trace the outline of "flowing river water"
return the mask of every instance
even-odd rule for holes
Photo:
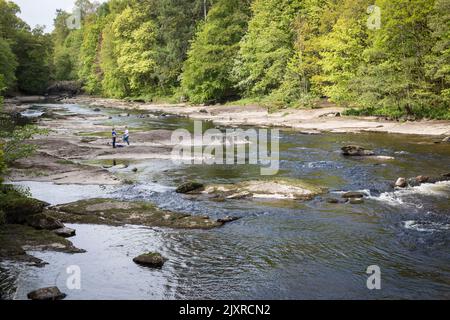
[[[86,253],[73,255],[53,252],[31,252],[37,257],[50,263],[43,268],[33,268],[17,264],[0,266],[0,292],[10,298],[25,299],[28,292],[37,288],[56,285],[68,294],[68,299],[391,299],[401,298],[450,299],[450,183],[428,184],[395,192],[390,185],[398,176],[413,177],[420,175],[439,175],[450,171],[450,144],[433,144],[433,138],[425,136],[408,136],[370,133],[305,135],[290,131],[281,132],[280,151],[281,160],[279,176],[302,179],[329,190],[328,194],[306,202],[290,200],[240,200],[223,202],[199,201],[174,193],[175,187],[183,181],[196,180],[206,183],[231,183],[261,178],[259,167],[252,165],[221,166],[177,165],[167,160],[128,160],[140,170],[137,184],[114,187],[66,185],[60,187],[51,183],[31,182],[20,183],[30,188],[34,197],[56,204],[97,197],[150,201],[165,209],[214,217],[239,216],[240,220],[212,230],[177,230],[136,226],[117,227],[85,225],[68,225],[77,230],[77,236],[70,239],[76,247],[86,249]],[[166,117],[142,118],[132,117],[127,124],[152,129],[192,128],[192,122],[186,118]],[[339,149],[346,144],[359,144],[396,159],[390,161],[344,158]],[[162,270],[151,270],[134,265],[132,258],[146,251],[158,251],[169,259]],[[325,200],[330,197],[339,198],[343,191],[364,191],[366,197],[363,204],[331,204]],[[67,266],[78,265],[81,270],[81,290],[66,290]],[[366,269],[377,264],[381,270],[381,290],[368,290],[366,283],[368,276]],[[65,107],[74,112],[93,112],[87,107],[74,105]],[[104,108],[103,113],[116,117],[121,111]],[[125,170],[122,174],[134,174]]]

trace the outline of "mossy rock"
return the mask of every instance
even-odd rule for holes
[[[188,182],[179,186],[176,190],[176,192],[182,194],[186,194],[194,191],[198,191],[204,189],[204,185],[200,183],[196,182]]]
[[[26,197],[19,192],[11,188],[2,188],[0,195],[0,210],[4,212],[5,218],[6,223],[13,224],[21,224],[26,223],[27,217],[43,212],[44,208],[50,204],[35,199]]]
[[[58,220],[53,217],[50,216],[42,213],[34,215],[32,215],[27,217],[26,220],[27,225],[39,230],[55,230],[64,228],[64,224]]]
[[[0,260],[13,260],[27,263],[39,267],[43,267],[46,263],[41,260],[26,253],[26,250],[39,251],[53,251],[73,254],[86,252],[85,251],[77,248],[68,240],[55,234],[54,232],[47,230],[37,230],[31,227],[22,225],[14,225],[9,224],[0,226]]]
[[[55,287],[50,287],[46,288],[42,288],[31,292],[27,295],[28,299],[32,300],[41,301],[52,301],[61,300],[65,299],[67,295],[59,290],[59,288]]]
[[[174,228],[179,229],[209,229],[222,226],[223,223],[213,220],[181,213],[162,210],[150,203],[137,201],[122,201],[111,199],[90,199],[53,207],[46,211],[49,215],[60,220],[64,223],[99,224],[104,225],[113,225],[118,226],[127,224]]]

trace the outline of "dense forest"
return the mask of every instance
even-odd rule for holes
[[[348,114],[363,114],[384,115],[396,118],[403,116],[450,119],[450,0],[172,0],[111,0],[101,5],[85,0],[78,0],[76,4],[81,13],[81,28],[72,29],[67,23],[71,13],[58,10],[52,34],[44,34],[40,27],[32,30],[16,16],[20,8],[11,2],[0,0],[0,79],[2,92],[42,93],[51,81],[74,80],[82,82],[86,92],[93,95],[154,101],[158,100],[185,101],[192,103],[258,103],[276,108],[289,107],[316,107],[331,103],[348,107]]]

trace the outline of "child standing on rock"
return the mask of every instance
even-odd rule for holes
[[[127,143],[128,147],[130,145],[129,138],[129,132],[128,127],[125,127],[125,133],[124,131],[123,141]]]

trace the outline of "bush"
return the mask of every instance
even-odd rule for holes
[[[25,196],[22,192],[9,185],[1,186],[0,193],[0,209],[3,213],[3,219],[5,223],[14,224],[22,224],[26,222],[27,217],[36,214],[41,213],[48,204],[44,202]]]
[[[404,118],[419,119],[425,119],[450,120],[450,108],[445,106],[441,107],[421,107],[411,108],[410,112],[405,111],[407,110],[397,108],[377,107],[362,108],[358,109],[354,108],[349,109],[344,112],[344,115],[351,116],[380,116],[387,117],[391,119],[400,119]]]

